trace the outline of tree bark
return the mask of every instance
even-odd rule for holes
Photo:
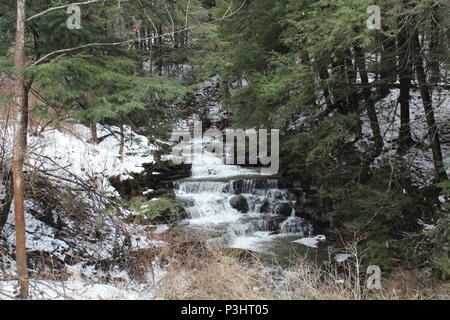
[[[327,108],[333,108],[333,104],[332,100],[328,86],[326,82],[329,78],[329,74],[327,68],[327,66],[323,63],[325,62],[319,62],[316,67],[316,69],[319,74],[320,79],[321,81],[321,85],[324,95],[325,101],[327,105]]]
[[[124,126],[122,123],[120,126],[120,143],[119,156],[119,160],[122,161],[123,161],[124,157],[125,141],[125,133]]]
[[[17,271],[20,287],[20,298],[27,299],[29,295],[26,242],[24,207],[25,192],[24,187],[23,166],[26,148],[28,113],[28,105],[27,92],[23,78],[21,74],[17,74],[15,78],[14,95],[14,102],[17,112],[17,116],[14,133],[13,154],[13,169],[14,211],[15,217],[16,239],[16,255]],[[14,55],[15,67],[22,71],[25,66],[25,14],[26,0],[17,0],[17,17],[16,36],[15,53]]]
[[[440,74],[439,55],[442,54],[440,44],[441,39],[446,36],[442,34],[440,29],[441,17],[438,6],[434,6],[431,10],[431,19],[430,42],[430,57],[428,60],[428,69],[431,75],[430,80],[433,85],[437,85],[440,81],[441,77]]]
[[[382,41],[381,54],[379,88],[379,94],[381,98],[386,97],[390,92],[390,88],[389,83],[396,83],[396,75],[395,71],[396,67],[396,44],[395,37],[380,35],[381,43]]]
[[[414,33],[413,40],[414,64],[424,109],[428,128],[428,135],[431,141],[432,150],[435,169],[435,177],[437,182],[441,182],[448,179],[444,166],[441,148],[439,132],[437,128],[432,102],[431,94],[427,84],[427,79],[423,64],[423,59],[421,53],[421,48],[418,33],[417,29]]]
[[[362,121],[360,115],[361,111],[359,107],[359,98],[358,93],[354,86],[356,84],[357,74],[355,67],[352,60],[352,55],[349,49],[346,49],[343,53],[343,58],[345,70],[346,80],[346,85],[348,92],[344,93],[347,95],[347,102],[349,106],[351,112],[357,117],[357,121],[355,126],[353,130],[355,134],[355,141],[361,140],[362,134]]]
[[[375,144],[375,157],[381,154],[383,146],[383,141],[376,111],[375,106],[371,97],[371,91],[369,86],[369,82],[368,75],[365,63],[365,58],[364,53],[362,49],[355,46],[355,59],[357,67],[359,71],[361,82],[363,85],[363,94],[365,101],[371,128]]]
[[[411,35],[408,26],[404,25],[406,20],[405,20],[399,24],[400,31],[398,35],[398,48],[399,62],[398,71],[400,83],[400,94],[399,98],[400,108],[400,117],[399,144],[400,150],[407,150],[414,142],[411,136],[410,119],[410,89],[412,74],[411,47]]]
[[[99,142],[97,130],[97,125],[95,124],[91,124],[90,127],[91,134],[91,138],[89,140],[90,143],[94,144],[98,144]]]
[[[159,25],[158,28],[158,38],[157,57],[157,74],[158,76],[162,76],[163,70],[163,42],[162,29],[162,25]]]

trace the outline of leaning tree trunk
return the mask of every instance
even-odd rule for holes
[[[20,297],[24,299],[28,299],[28,277],[25,227],[24,204],[24,187],[23,166],[26,148],[28,109],[27,92],[22,74],[16,74],[14,90],[14,102],[17,112],[17,116],[14,133],[13,154],[13,169],[14,211],[15,217],[16,239],[16,255],[17,271],[20,287]],[[15,51],[15,66],[18,70],[22,70],[25,66],[25,14],[26,0],[17,0],[17,21]]]
[[[414,65],[424,108],[428,129],[428,136],[430,137],[432,150],[435,169],[435,176],[437,181],[440,182],[447,180],[447,175],[444,166],[439,134],[436,123],[432,102],[431,94],[428,86],[427,85],[427,80],[423,64],[423,59],[421,53],[421,49],[418,32],[415,30],[413,38]]]

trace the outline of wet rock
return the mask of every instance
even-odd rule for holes
[[[171,225],[175,224],[184,219],[188,218],[188,214],[184,208],[188,206],[187,201],[176,199],[162,199],[155,201],[149,201],[152,205],[157,211],[157,215],[148,216],[145,214],[132,215],[127,218],[127,223],[134,223],[139,224],[145,226],[157,224],[166,224]]]
[[[166,198],[175,199],[175,194],[173,190],[171,189],[158,189],[153,191],[152,191],[145,194],[145,197],[150,200],[154,198],[162,198],[162,197]]]
[[[302,188],[298,187],[293,187],[295,188],[288,188],[288,191],[294,195],[298,199],[302,199],[304,196],[304,190]]]
[[[172,161],[164,161],[154,164],[143,164],[144,172],[140,173],[132,173],[132,179],[123,180],[119,177],[111,177],[109,180],[113,187],[118,191],[122,198],[129,199],[139,196],[142,196],[146,190],[154,190],[153,193],[168,194],[173,188],[173,182],[174,180],[186,178],[191,176],[191,170],[192,166],[189,164],[174,165]]]
[[[243,213],[247,213],[249,209],[248,203],[246,198],[244,196],[240,195],[236,196],[233,196],[230,200],[230,205],[235,209]]]
[[[236,195],[244,193],[253,193],[253,191],[266,189],[277,188],[278,184],[276,179],[271,179],[270,177],[262,176],[256,176],[251,177],[232,181],[233,190]]]
[[[232,182],[234,193],[238,195],[238,194],[243,193],[244,187],[244,181],[242,180],[237,180]]]
[[[136,179],[129,179],[123,180],[122,181],[120,177],[113,177],[109,179],[109,180],[111,184],[123,198],[129,199],[133,197],[139,196],[143,193],[141,192],[146,189],[146,187],[141,185],[140,183],[141,182]]]
[[[153,181],[159,182],[164,181],[169,181],[186,178],[191,176],[192,172],[191,171],[192,166],[189,164],[181,164],[177,165],[170,161],[164,161],[154,164],[143,164],[143,166],[147,175],[151,175]]]
[[[282,216],[288,217],[291,216],[293,207],[292,208],[292,204],[287,202],[282,202],[284,203],[280,203],[276,208],[276,213]]]
[[[261,203],[257,204],[260,205],[259,212],[262,213],[268,213],[270,209],[269,203],[268,199],[264,199]]]
[[[293,216],[289,217],[281,223],[280,228],[280,232],[283,233],[301,233],[305,235],[311,234],[313,230],[313,226],[305,220],[303,218],[297,217],[291,217]]]
[[[174,207],[168,206],[160,207],[159,210],[159,216],[154,219],[152,223],[163,224],[172,224],[176,223],[181,220],[184,219],[188,218],[188,215],[183,206],[177,204],[175,207],[176,209],[174,210],[173,211]]]
[[[267,215],[256,218],[250,217],[248,217],[243,219],[243,223],[244,222],[250,225],[251,225],[250,230],[253,232],[259,231],[268,232],[272,232],[279,233],[280,231],[280,225],[285,219],[285,217],[279,216]]]
[[[302,198],[298,200],[295,206],[296,214],[298,216],[306,219],[315,225],[326,227],[330,227],[332,223],[334,213],[333,212],[333,200],[328,197],[323,197],[313,192],[305,193],[305,194]]]

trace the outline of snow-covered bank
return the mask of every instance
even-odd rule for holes
[[[130,178],[129,174],[143,172],[143,163],[150,163],[154,162],[152,152],[158,148],[151,144],[145,136],[138,135],[128,127],[125,128],[125,154],[123,160],[119,159],[120,147],[120,141],[118,137],[119,128],[97,125],[97,131],[98,137],[107,137],[98,144],[87,143],[91,136],[90,129],[80,124],[66,125],[61,130],[53,129],[48,130],[38,137],[30,136],[29,141],[31,152],[29,162],[30,166],[36,167],[41,170],[54,171],[95,182],[98,189],[103,191],[112,190],[107,178],[114,176],[120,176],[124,178]]]
[[[67,266],[67,271],[70,275],[67,280],[60,281],[54,280],[44,280],[30,279],[30,298],[37,300],[145,300],[158,299],[159,282],[163,279],[165,272],[156,262],[151,272],[145,273],[145,281],[138,282],[131,278],[126,271],[115,268],[108,272],[96,270],[94,266],[86,266],[79,264],[72,266]],[[4,280],[0,282],[0,300],[14,299],[17,294],[17,281],[11,280]],[[108,281],[102,280],[108,278]]]
[[[149,143],[148,139],[133,132],[130,128],[126,128],[126,136],[123,159],[119,158],[120,149],[119,128],[97,126],[98,137],[107,137],[97,144],[88,143],[91,134],[90,129],[80,124],[65,124],[55,128],[48,128],[39,136],[29,136],[27,157],[25,167],[30,180],[31,190],[27,195],[25,216],[31,280],[31,297],[37,299],[105,299],[118,298],[122,299],[152,298],[153,294],[147,287],[157,283],[149,278],[144,284],[133,281],[123,270],[112,269],[100,271],[92,269],[96,262],[119,257],[128,252],[161,247],[161,241],[152,240],[148,232],[144,227],[127,222],[127,218],[132,212],[114,204],[114,197],[119,195],[109,182],[110,177],[130,178],[131,173],[139,173],[144,170],[143,164],[154,163],[152,153],[157,147]],[[10,214],[0,235],[0,273],[3,278],[13,278],[16,268],[13,260],[15,240],[14,215]],[[0,291],[4,297],[13,296],[17,281],[0,281]],[[73,273],[68,280],[61,281],[36,279],[45,279],[46,274],[52,278],[53,273]],[[1,145],[6,156],[12,144],[6,131]],[[2,195],[6,192],[4,181],[0,181]],[[157,271],[157,279],[162,271]],[[113,279],[106,282],[104,278]]]

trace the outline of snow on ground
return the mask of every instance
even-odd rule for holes
[[[66,124],[63,129],[49,128],[39,137],[29,136],[29,157],[26,164],[30,169],[35,168],[49,173],[54,176],[91,183],[92,187],[100,192],[108,191],[115,192],[107,179],[116,175],[127,179],[130,173],[143,171],[142,164],[154,162],[150,151],[157,149],[154,145],[149,145],[148,138],[140,136],[126,128],[125,156],[122,162],[119,158],[120,143],[116,136],[111,135],[98,144],[91,144],[86,142],[90,137],[90,129],[80,124]],[[67,219],[66,215],[58,212],[52,212],[55,224],[57,218],[61,219],[65,230],[79,228],[87,232],[77,237],[77,242],[83,242],[85,253],[100,258],[107,257],[121,237],[115,235],[118,222],[112,221],[99,212],[85,213],[85,225],[81,222]],[[32,211],[41,211],[37,204],[32,201],[27,201],[26,221],[28,235],[27,240],[27,246],[29,250],[34,250],[50,252],[59,258],[64,259],[64,252],[70,251],[70,246],[57,235],[58,230],[36,218]],[[137,248],[148,247],[150,242],[130,228],[139,228],[122,223],[120,227],[123,234],[129,232],[131,242],[137,244]],[[103,241],[96,242],[83,238],[96,229],[101,221],[104,232],[109,236]],[[15,239],[13,215],[10,215],[4,231],[7,242],[14,243]],[[98,137],[102,137],[111,133],[103,127],[98,125]],[[111,131],[118,132],[118,128],[110,127]],[[85,199],[88,203],[91,199]]]
[[[229,118],[229,114],[217,100],[217,91],[219,80],[217,76],[204,80],[198,87],[195,93],[195,105],[200,107],[187,118],[179,120],[177,123],[176,128],[180,130],[192,131],[195,123],[199,122],[202,118],[211,120],[212,126],[213,127],[219,123],[225,121]],[[204,129],[209,129],[209,127],[205,127]]]
[[[353,257],[353,254],[343,253],[337,253],[334,258],[336,262],[340,263],[343,262],[344,262],[350,258]]]
[[[411,162],[412,168],[414,173],[415,183],[419,186],[430,185],[434,167],[432,153],[429,139],[425,114],[419,90],[411,90],[410,113],[410,122],[412,138],[418,144],[412,147],[404,157]],[[391,157],[396,153],[398,136],[400,124],[400,106],[398,105],[399,89],[393,89],[388,96],[376,104],[380,127],[384,142],[384,152],[375,163],[379,163],[384,159]],[[435,116],[438,128],[441,135],[441,142],[443,157],[447,167],[447,171],[450,175],[450,99],[448,91],[434,91],[432,96]],[[358,145],[363,152],[366,145],[371,143],[372,134],[368,117],[366,112],[363,116],[363,136]]]
[[[122,208],[117,217],[101,210],[104,205],[89,197],[85,191],[79,191],[78,196],[89,206],[81,212],[68,213],[53,209],[43,210],[39,203],[31,199],[27,199],[25,212],[28,252],[49,255],[51,260],[74,272],[71,278],[66,281],[35,280],[35,276],[41,276],[40,270],[31,270],[31,291],[34,299],[154,299],[154,290],[149,287],[155,286],[156,278],[161,276],[162,270],[156,271],[155,279],[150,273],[146,282],[140,283],[130,280],[124,271],[116,270],[108,271],[108,277],[115,280],[106,282],[93,278],[93,271],[81,264],[111,258],[117,251],[122,253],[143,249],[159,247],[164,243],[149,238],[144,227],[127,223],[124,219],[131,213]],[[109,177],[118,176],[124,179],[129,178],[131,173],[143,172],[143,164],[153,163],[152,153],[157,147],[149,143],[148,139],[135,133],[129,127],[125,128],[126,134],[125,154],[123,160],[119,159],[120,142],[117,135],[108,135],[112,132],[118,133],[120,129],[113,127],[108,128],[97,125],[98,138],[107,137],[98,144],[87,143],[91,135],[90,129],[80,124],[64,124],[58,128],[48,128],[39,136],[29,136],[28,146],[29,150],[26,165],[27,170],[39,169],[58,182],[58,188],[73,187],[73,180],[87,183],[100,194],[107,192],[117,194],[108,181]],[[14,251],[15,235],[13,214],[10,214],[0,237],[1,244],[0,249],[0,271],[1,277],[15,274],[16,267],[14,261],[10,259]],[[0,281],[0,299],[15,295],[17,281]],[[75,266],[68,264],[70,257],[82,262]],[[7,149],[11,147],[11,142],[2,140],[2,147]],[[4,193],[4,187],[0,180],[0,193]],[[51,216],[50,221],[45,220],[41,215]]]
[[[154,161],[151,152],[158,148],[149,143],[148,139],[133,132],[129,127],[125,128],[126,135],[125,154],[123,161],[119,159],[120,142],[117,134],[110,136],[111,132],[119,133],[119,128],[113,127],[106,128],[97,124],[98,138],[109,136],[98,144],[87,143],[91,136],[90,129],[80,124],[68,124],[62,129],[49,129],[39,137],[29,136],[30,154],[29,165],[43,170],[52,171],[94,182],[99,190],[112,191],[112,187],[108,184],[108,177],[119,176],[123,179],[130,178],[129,174],[143,172],[143,163],[150,163]]]
[[[98,280],[99,276],[106,276],[105,272],[99,272],[92,266],[86,266],[79,264],[69,267],[68,272],[72,275],[65,281],[30,279],[30,298],[37,300],[143,300],[158,299],[159,282],[164,279],[166,272],[155,262],[152,271],[145,274],[146,282],[137,282],[129,277],[128,273],[117,269],[113,270],[106,275],[112,279],[107,283]],[[0,282],[0,300],[14,299],[18,292],[18,286],[17,281],[9,280]]]

